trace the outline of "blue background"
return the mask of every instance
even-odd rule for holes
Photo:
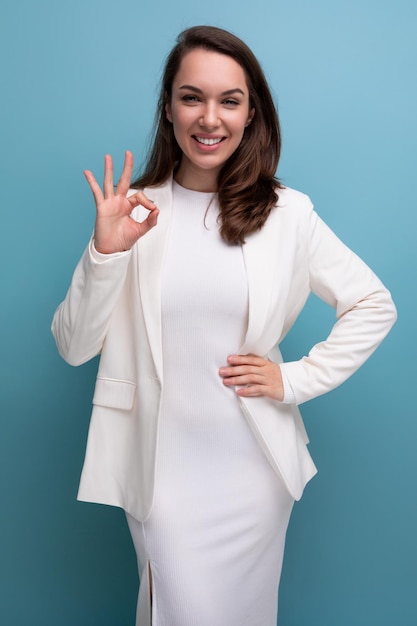
[[[369,263],[391,290],[399,310],[399,321],[379,351],[345,386],[302,407],[319,473],[296,506],[289,531],[280,598],[280,626],[416,626],[417,618],[416,408],[412,397],[416,386],[416,119],[417,103],[416,4],[411,0],[263,0],[245,5],[234,0],[155,2],[146,5],[133,0],[9,1],[2,4],[0,24],[1,112],[1,377],[0,487],[1,491],[0,622],[8,626],[133,626],[137,586],[135,558],[121,510],[75,502],[87,433],[96,362],[72,369],[58,357],[49,328],[54,309],[64,297],[74,267],[94,226],[94,206],[81,171],[87,167],[101,177],[103,154],[112,153],[120,170],[124,149],[132,149],[138,161],[143,157],[151,124],[163,59],[182,28],[201,22],[226,27],[247,41],[261,61],[277,99],[283,130],[283,153],[279,174],[283,182],[310,194],[320,214],[344,241]],[[312,298],[284,345],[286,358],[297,358],[328,333],[335,313]]]

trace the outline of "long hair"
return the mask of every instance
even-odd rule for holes
[[[233,58],[244,70],[249,92],[249,109],[256,109],[251,123],[246,128],[240,145],[224,164],[218,174],[217,187],[220,212],[219,217],[221,237],[229,244],[243,244],[247,235],[262,228],[272,208],[278,200],[277,191],[281,186],[275,175],[280,155],[281,137],[277,112],[266,79],[258,61],[247,45],[234,35],[222,29],[209,26],[195,26],[180,33],[176,45],[168,56],[163,76],[156,115],[153,142],[143,173],[131,185],[136,188],[161,185],[178,168],[182,153],[174,135],[173,128],[166,116],[166,104],[171,101],[173,82],[184,56],[193,49],[202,49],[223,54]]]

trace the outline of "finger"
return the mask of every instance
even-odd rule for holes
[[[104,183],[103,181],[104,198],[108,198],[114,196],[113,173],[113,163],[111,155],[105,155],[104,166]]]
[[[259,367],[248,365],[237,365],[232,367],[224,367],[220,368],[219,373],[222,377],[233,377],[250,374],[259,374],[260,372]]]
[[[96,205],[103,201],[103,196],[102,191],[94,176],[91,171],[85,169],[84,175],[89,185],[93,195]]]
[[[238,355],[229,355],[227,358],[228,363],[235,365],[252,365],[259,366],[265,364],[265,359],[256,355],[249,354],[245,355]]]
[[[133,155],[130,151],[126,151],[125,156],[123,169],[116,189],[116,193],[122,195],[126,195],[130,187],[131,178],[133,169]]]
[[[265,396],[265,387],[258,385],[253,385],[249,386],[246,386],[237,390],[236,391],[237,395],[244,397],[258,397]]]
[[[150,229],[151,228],[157,224],[157,220],[159,215],[159,210],[156,208],[152,210],[151,211],[146,220],[145,220]]]
[[[140,236],[142,236],[148,232],[152,228],[157,224],[157,220],[159,213],[159,209],[155,208],[151,210],[147,218],[143,221],[139,223],[137,221],[136,223],[140,232]]]
[[[138,191],[138,192],[132,195],[127,198],[132,207],[132,209],[139,205],[143,206],[150,211],[155,211],[156,207],[155,203],[146,196],[142,191]]]
[[[251,385],[255,384],[260,385],[265,381],[262,376],[254,374],[246,374],[248,375],[234,376],[229,377],[223,379],[223,383],[227,386],[232,386]]]

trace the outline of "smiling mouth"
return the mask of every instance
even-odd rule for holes
[[[224,140],[224,137],[210,138],[205,138],[194,135],[194,139],[199,143],[209,146],[215,145],[218,144]]]

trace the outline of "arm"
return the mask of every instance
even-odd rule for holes
[[[93,194],[96,206],[96,217],[94,237],[76,268],[71,285],[64,301],[56,311],[52,325],[52,330],[61,356],[71,364],[78,365],[90,359],[100,352],[110,321],[112,313],[119,299],[128,269],[132,246],[152,228],[156,225],[158,213],[156,206],[140,191],[128,196],[133,164],[133,158],[131,152],[126,152],[123,170],[115,190],[113,183],[113,166],[111,157],[106,154],[104,177],[103,192],[90,171],[86,171],[85,175]],[[150,211],[146,219],[140,222],[134,220],[130,213],[140,204]]]
[[[396,310],[390,294],[378,278],[362,260],[344,245],[313,211],[310,220],[309,274],[311,290],[324,301],[336,309],[337,321],[326,340],[315,345],[308,355],[297,361],[285,363],[281,365],[294,392],[297,404],[301,403],[327,392],[341,384],[358,369],[375,350],[390,330],[396,319]]]
[[[246,397],[266,396],[279,401],[287,402],[290,397],[288,384],[294,395],[292,400],[299,404],[327,392],[339,385],[355,372],[373,352],[389,331],[396,318],[396,310],[389,293],[368,266],[343,244],[313,210],[310,215],[309,232],[309,278],[311,290],[323,300],[336,309],[337,322],[326,340],[314,346],[307,356],[297,361],[278,364],[255,355],[231,355],[228,359],[229,367],[221,368],[220,373],[226,386],[242,386],[237,391],[238,395]]]
[[[64,300],[55,313],[52,324],[52,332],[60,354],[70,365],[79,365],[91,359],[100,352],[112,313],[120,295],[125,279],[130,258],[131,252],[107,255],[97,254],[92,240],[78,264],[74,273],[70,287]]]

